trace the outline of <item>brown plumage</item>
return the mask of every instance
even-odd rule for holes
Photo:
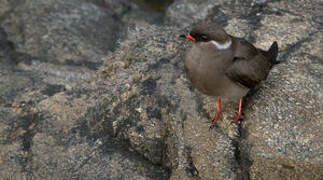
[[[224,97],[225,99],[236,100],[240,99],[239,109],[239,113],[235,120],[237,122],[241,114],[241,109],[242,97],[246,95],[249,90],[256,87],[260,82],[265,80],[272,66],[277,63],[276,59],[278,51],[278,47],[275,41],[267,52],[255,47],[244,39],[235,37],[227,34],[222,28],[215,24],[199,23],[194,26],[189,34],[185,35],[186,38],[194,41],[194,45],[186,54],[184,67],[189,79],[196,88],[203,93],[212,96]],[[216,120],[221,116],[219,108],[218,109],[218,113],[213,120],[213,125],[210,127],[214,127]],[[221,98],[218,101],[218,107],[220,106]]]

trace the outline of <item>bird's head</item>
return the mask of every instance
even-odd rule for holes
[[[218,49],[226,49],[230,47],[231,45],[231,38],[221,27],[216,24],[212,23],[208,23],[202,22],[204,23],[197,23],[193,25],[193,27],[190,32],[184,35],[179,36],[181,37],[185,37],[187,39],[191,40],[196,43],[203,42],[210,42],[215,45]]]

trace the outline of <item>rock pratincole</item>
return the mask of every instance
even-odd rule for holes
[[[260,50],[244,39],[232,36],[226,33],[223,28],[213,23],[196,23],[193,27],[190,33],[181,36],[193,41],[195,43],[190,50],[186,52],[184,67],[190,81],[198,90],[204,94],[218,97],[217,108],[217,112],[212,120],[211,129],[215,127],[217,120],[222,116],[221,109],[221,97],[232,101],[239,100],[239,109],[237,114],[234,118],[234,122],[237,123],[241,117],[243,98],[249,90],[254,88],[267,78],[269,72],[273,66],[278,63],[276,60],[278,53],[278,47],[277,42],[273,42],[268,51]]]

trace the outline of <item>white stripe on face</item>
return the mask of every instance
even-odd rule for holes
[[[221,44],[216,41],[212,40],[211,43],[215,45],[217,49],[222,50],[224,50],[230,48],[230,47],[232,43],[232,41],[230,40],[226,42],[223,44]]]

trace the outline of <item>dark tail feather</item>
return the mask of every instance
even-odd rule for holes
[[[278,55],[278,45],[276,41],[274,42],[273,43],[269,49],[268,52],[269,53],[271,57],[271,61],[273,64],[277,64],[281,62],[277,61],[277,59],[276,59]]]

